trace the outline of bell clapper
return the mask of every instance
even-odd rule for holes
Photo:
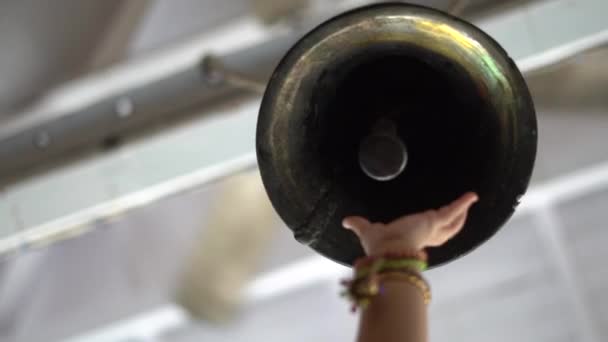
[[[359,147],[359,164],[363,172],[372,179],[379,181],[387,181],[397,178],[403,171],[407,163],[407,151],[405,146],[398,134],[395,124],[391,121],[385,118],[378,120],[373,127],[369,135],[364,138]]]

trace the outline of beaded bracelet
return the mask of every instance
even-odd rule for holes
[[[421,291],[423,297],[424,303],[428,305],[431,299],[431,294],[430,287],[426,281],[419,275],[415,274],[411,274],[406,272],[391,272],[389,273],[383,273],[378,276],[379,281],[383,282],[390,281],[404,281],[404,280],[417,288]]]
[[[352,280],[343,281],[342,284],[347,288],[341,293],[353,302],[352,312],[356,311],[356,307],[366,308],[369,304],[374,296],[378,295],[382,290],[381,282],[397,280],[405,281],[421,290],[424,301],[427,305],[430,300],[430,288],[427,283],[419,273],[427,269],[427,261],[414,258],[398,258],[392,255],[378,257],[366,257],[358,260],[355,264],[355,274]]]
[[[380,258],[375,261],[375,262],[368,266],[357,267],[355,273],[355,279],[358,279],[366,277],[371,274],[376,273],[380,273],[389,271],[393,270],[410,269],[420,272],[424,272],[427,268],[427,264],[425,261],[413,259],[400,259],[395,260]]]
[[[420,290],[425,304],[429,304],[431,297],[430,287],[419,273],[404,269],[400,271],[391,271],[391,272],[375,274],[369,277],[356,280],[347,280],[342,283],[346,288],[341,295],[347,297],[353,304],[350,311],[356,312],[357,307],[365,309],[374,297],[383,292],[383,288],[382,283],[389,281],[404,281],[414,286]]]
[[[355,267],[358,267],[370,264],[377,260],[381,258],[391,260],[400,259],[398,260],[407,259],[413,259],[422,261],[427,262],[428,258],[427,253],[423,250],[417,252],[395,253],[384,253],[380,256],[367,256],[357,259],[355,263]]]

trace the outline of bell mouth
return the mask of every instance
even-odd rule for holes
[[[442,56],[405,44],[400,46],[377,44],[371,44],[368,48],[352,56],[347,62],[336,64],[328,63],[310,94],[311,102],[315,104],[314,122],[300,127],[303,144],[297,153],[307,160],[308,168],[317,167],[316,180],[324,184],[332,184],[332,191],[349,203],[352,214],[363,215],[374,221],[388,222],[402,215],[439,207],[452,201],[467,191],[475,191],[483,198],[494,191],[493,185],[502,171],[503,141],[499,139],[500,123],[488,98],[483,97],[475,83],[460,66]],[[382,145],[374,159],[368,156],[369,166],[375,166],[371,175],[361,163],[361,152],[374,141]],[[399,141],[407,151],[407,165],[399,172],[400,161]],[[394,132],[377,132],[377,124],[390,121]]]
[[[497,43],[473,25],[430,8],[403,4],[380,4],[347,12],[319,26],[300,40],[287,54],[276,69],[269,83],[261,105],[257,133],[257,155],[263,181],[274,207],[298,240],[335,261],[349,265],[363,253],[356,236],[341,228],[342,217],[355,214],[386,222],[405,214],[442,206],[467,191],[477,191],[481,199],[471,211],[463,231],[444,246],[429,251],[429,265],[436,266],[465,254],[491,237],[509,218],[526,188],[532,171],[536,150],[536,122],[534,109],[528,89],[518,69]],[[401,173],[389,180],[379,181],[367,175],[360,164],[361,145],[379,120],[388,120],[394,123],[396,135],[407,151],[407,163]]]

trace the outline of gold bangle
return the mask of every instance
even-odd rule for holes
[[[409,270],[419,272],[426,270],[427,265],[425,261],[414,259],[396,259],[394,260],[381,258],[376,260],[373,264],[366,266],[358,265],[355,270],[355,279],[361,279],[373,274],[377,273],[394,272],[392,271]]]
[[[381,283],[389,281],[404,281],[414,286],[420,290],[425,304],[429,304],[431,300],[431,294],[430,287],[426,281],[422,277],[422,276],[413,272],[390,272],[386,273],[381,273],[377,275],[379,282]]]

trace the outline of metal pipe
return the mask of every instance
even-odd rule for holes
[[[135,129],[140,130],[155,122],[161,117],[175,117],[175,113],[215,100],[244,93],[242,89],[253,90],[257,93],[263,92],[264,85],[281,56],[298,38],[300,34],[292,34],[271,40],[249,49],[214,58],[221,61],[221,72],[226,79],[221,82],[208,82],[201,69],[201,58],[180,66],[170,73],[151,82],[131,85],[121,90],[120,84],[113,85],[112,80],[121,76],[122,69],[116,73],[83,81],[67,91],[103,89],[109,85],[110,89],[106,95],[99,98],[94,97],[85,103],[57,112],[48,112],[49,104],[45,107],[46,113],[40,113],[35,109],[30,113],[22,113],[0,127],[0,185],[11,183],[48,165],[71,157],[78,156],[81,151],[100,146],[113,141]]]
[[[237,89],[247,90],[262,96],[266,88],[266,82],[263,80],[255,78],[251,75],[246,74],[237,70],[227,68],[223,61],[216,56],[208,55],[203,58],[201,65],[204,80],[211,84],[218,85],[227,85],[232,86]]]

